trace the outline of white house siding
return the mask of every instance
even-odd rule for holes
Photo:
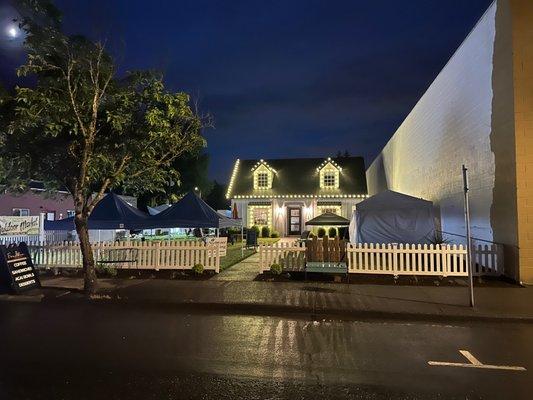
[[[272,213],[272,221],[271,228],[279,233],[283,236],[287,236],[287,207],[302,207],[302,225],[301,230],[305,231],[305,222],[319,215],[320,211],[318,204],[319,201],[336,202],[340,203],[341,216],[350,219],[354,208],[357,203],[363,200],[362,198],[352,199],[341,198],[337,199],[333,198],[323,199],[311,198],[297,199],[276,198],[272,199],[232,199],[232,206],[236,204],[239,217],[243,219],[245,226],[249,227],[249,220],[248,209],[249,205],[258,202],[264,202],[271,201]]]

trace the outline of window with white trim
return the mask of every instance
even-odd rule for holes
[[[319,183],[321,189],[330,190],[339,189],[339,181],[341,168],[335,164],[335,166],[332,162],[328,162],[317,169],[319,172]]]
[[[25,208],[13,208],[12,211],[12,215],[15,216],[30,216],[30,210]]]
[[[269,176],[268,172],[259,172],[257,175],[257,184],[258,188],[268,188],[269,186]]]
[[[332,171],[325,171],[323,175],[323,187],[326,188],[335,188],[336,186],[336,173]]]

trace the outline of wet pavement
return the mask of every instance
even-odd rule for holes
[[[39,304],[3,302],[0,306],[0,323],[2,338],[2,351],[0,367],[0,398],[15,399],[275,399],[328,398],[379,399],[529,399],[533,365],[533,326],[522,324],[446,324],[395,322],[349,322],[256,316],[189,314],[151,307],[111,304]],[[468,362],[458,351],[467,350],[483,363],[526,367],[527,371],[502,370],[428,365],[431,360],[461,363]]]

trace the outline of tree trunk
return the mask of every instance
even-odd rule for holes
[[[97,283],[94,258],[91,245],[89,240],[88,225],[88,216],[81,215],[77,214],[75,217],[75,223],[76,229],[80,243],[80,247],[82,255],[84,276],[84,290],[87,295],[94,293]]]

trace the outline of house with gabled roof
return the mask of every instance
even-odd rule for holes
[[[350,218],[357,203],[367,197],[367,189],[364,160],[362,157],[347,157],[273,159],[236,160],[229,183],[226,198],[231,199],[232,209],[236,208],[239,216],[247,227],[256,226],[268,226],[271,230],[279,232],[283,236],[300,235],[305,229],[305,222],[325,212],[332,212],[346,218]]]

